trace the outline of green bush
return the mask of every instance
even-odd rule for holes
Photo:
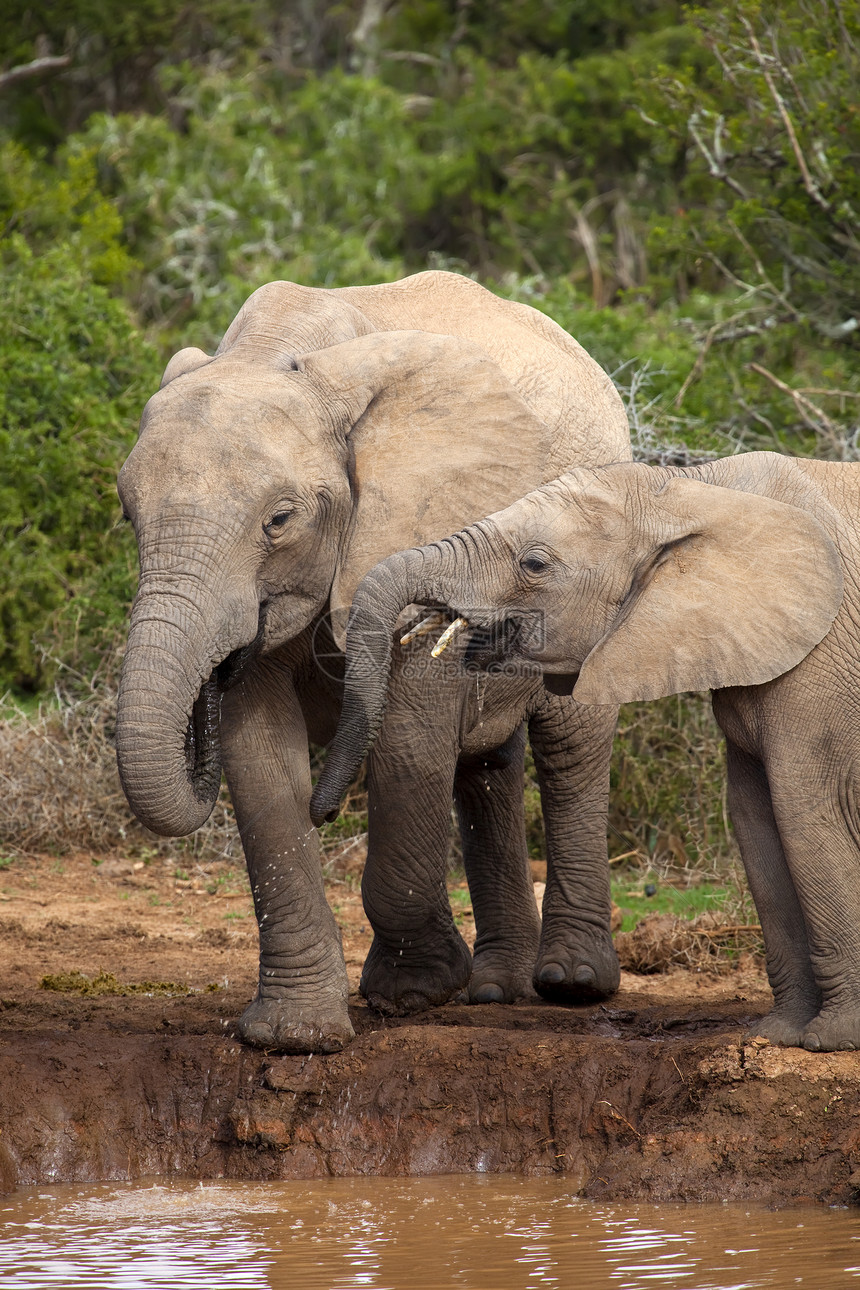
[[[98,284],[120,288],[127,286],[134,273],[135,265],[123,243],[123,223],[113,204],[98,188],[94,149],[78,146],[60,152],[52,165],[13,141],[0,142],[0,225],[3,241],[15,235],[19,238],[18,247],[26,246],[39,255],[60,245],[64,246],[83,272]]]
[[[855,103],[860,64],[860,16],[856,9],[819,0],[794,0],[789,4],[762,4],[755,0],[739,0],[735,5],[692,10],[690,23],[707,62],[671,69],[637,86],[638,105],[652,125],[654,157],[677,158],[678,198],[652,218],[647,244],[663,298],[684,296],[691,283],[705,288],[714,305],[695,331],[701,354],[695,377],[717,369],[719,383],[733,386],[739,419],[762,445],[848,459],[857,457],[857,351],[860,337],[860,123]]]
[[[501,70],[465,47],[449,60],[430,94],[412,95],[379,79],[338,70],[297,81],[272,68],[258,67],[244,74],[184,64],[163,69],[160,81],[173,109],[170,117],[96,115],[72,146],[98,152],[101,182],[120,210],[130,247],[146,268],[139,306],[158,326],[183,327],[193,318],[212,332],[225,316],[254,285],[278,276],[329,286],[379,280],[438,262],[491,275],[527,270],[588,285],[599,304],[643,283],[646,219],[632,195],[649,163],[650,130],[632,104],[634,78],[681,59],[693,39],[660,32],[640,36],[616,54],[595,54],[572,63],[531,52]]]
[[[0,685],[31,689],[45,685],[53,672],[38,648],[69,653],[79,632],[86,642],[81,656],[91,666],[104,632],[112,635],[125,612],[133,581],[134,552],[128,536],[113,531],[119,514],[114,485],[116,470],[132,443],[142,403],[158,379],[161,362],[133,325],[126,304],[112,296],[103,282],[117,280],[132,262],[116,240],[119,224],[106,202],[86,184],[84,158],[71,161],[67,177],[51,186],[36,165],[16,148],[3,152],[1,207],[8,231],[0,253],[0,312],[6,323],[0,331],[0,533]]]
[[[553,56],[563,55],[569,62],[590,54],[625,46],[637,33],[678,23],[682,6],[674,0],[563,0],[475,0],[467,5],[447,3],[443,0],[410,0],[408,4],[392,5],[381,24],[380,41],[384,61],[384,48],[419,51],[442,60],[458,43],[498,66],[512,66],[524,51]]]
[[[71,147],[97,151],[101,176],[121,213],[129,246],[145,267],[137,303],[146,317],[171,330],[178,343],[188,343],[188,323],[198,327],[197,342],[207,346],[219,338],[229,320],[253,288],[271,279],[288,278],[316,286],[390,280],[402,274],[401,246],[404,209],[429,204],[433,195],[428,182],[434,163],[419,148],[412,121],[400,95],[376,83],[335,73],[325,79],[310,78],[297,92],[281,100],[256,79],[231,79],[217,72],[199,77],[188,68],[173,75],[173,91],[181,95],[188,111],[185,132],[177,133],[161,117],[97,116]]]
[[[7,89],[0,100],[0,119],[26,144],[55,146],[96,110],[160,109],[166,105],[155,72],[159,66],[192,58],[202,61],[216,50],[221,58],[241,55],[248,47],[258,49],[266,43],[269,7],[251,0],[136,0],[131,4],[118,4],[110,0],[52,0],[51,4],[34,5],[24,0],[5,0],[0,28],[0,66],[23,65],[48,53],[67,57],[70,62],[46,75],[25,79]]]

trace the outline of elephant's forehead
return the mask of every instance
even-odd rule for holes
[[[168,490],[178,481],[192,491],[197,480],[205,492],[211,482],[220,478],[236,489],[246,477],[263,482],[283,472],[265,440],[257,440],[249,434],[204,435],[198,426],[177,427],[164,424],[155,424],[147,427],[132,451],[122,471],[123,483],[149,492]]]
[[[270,491],[285,490],[299,494],[323,485],[333,486],[345,472],[332,447],[281,410],[247,400],[231,400],[232,415],[224,415],[227,407],[220,401],[218,425],[205,418],[205,405],[191,399],[186,406],[186,414],[178,417],[176,400],[164,408],[152,408],[144,419],[141,435],[120,473],[120,491],[125,500],[147,509],[175,503],[182,507],[239,506],[257,507]]]
[[[123,485],[133,487],[180,480],[190,488],[197,479],[204,488],[208,481],[229,479],[236,488],[244,480],[253,481],[253,492],[292,474],[299,479],[329,473],[333,446],[320,421],[319,413],[299,391],[273,392],[245,387],[232,382],[179,379],[151,398],[141,420],[140,437],[122,472]]]
[[[282,374],[276,379],[265,369],[259,371],[249,365],[248,369],[210,373],[209,366],[176,379],[153,396],[146,405],[141,421],[141,433],[159,430],[165,433],[208,438],[277,437],[292,427],[297,432],[319,432],[321,419],[320,408],[299,381]]]

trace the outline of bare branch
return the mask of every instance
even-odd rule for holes
[[[605,306],[608,302],[600,258],[598,236],[587,218],[610,194],[602,194],[589,199],[582,207],[578,207],[571,198],[566,204],[575,222],[575,230],[571,230],[571,235],[579,241],[585,254],[591,276],[593,301],[599,307]]]
[[[380,52],[380,59],[392,61],[410,62],[435,67],[444,67],[444,62],[439,57],[418,51],[400,51],[390,50]]]
[[[852,391],[837,390],[821,387],[797,387],[796,392],[803,395],[821,395],[843,399],[847,398],[854,399],[860,399],[860,392]]]
[[[717,338],[721,328],[748,316],[748,311],[744,311],[724,321],[717,322],[706,333],[702,347],[699,352],[693,366],[682,384],[673,402],[674,408],[681,408],[687,390],[701,374],[708,353],[712,345]]]
[[[775,299],[780,303],[795,320],[799,322],[803,320],[803,316],[791,303],[784,291],[780,290],[769,278],[759,257],[745,236],[735,222],[730,219],[728,223],[733,232],[752,260],[762,282]]]
[[[46,56],[12,68],[5,72],[0,72],[0,90],[4,89],[21,81],[52,74],[70,65],[72,56],[66,55],[60,56]]]
[[[781,392],[789,396],[793,401],[798,413],[803,421],[813,432],[829,441],[834,450],[842,457],[845,449],[844,437],[838,424],[831,420],[823,410],[798,389],[792,388],[761,365],[751,361],[748,365],[749,369],[762,376]]]
[[[715,144],[713,153],[708,147],[699,130],[700,113],[695,111],[688,117],[688,129],[695,143],[708,165],[709,171],[712,176],[719,179],[734,191],[742,200],[748,200],[749,195],[746,191],[725,168],[722,162],[722,152],[721,139],[724,122],[722,116],[718,117],[715,129]]]
[[[856,53],[856,46],[850,36],[845,22],[841,0],[831,0],[838,19],[842,38],[848,48]]]

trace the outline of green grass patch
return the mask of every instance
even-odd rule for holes
[[[732,883],[702,882],[686,886],[676,885],[649,871],[620,877],[612,882],[612,899],[622,912],[621,932],[632,931],[641,919],[651,914],[667,914],[686,919],[693,919],[703,914],[718,912],[725,909],[728,921],[734,917],[739,895],[737,886]]]

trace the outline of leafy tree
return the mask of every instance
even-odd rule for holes
[[[185,132],[176,132],[162,117],[96,116],[85,133],[69,142],[71,149],[96,150],[102,179],[122,216],[129,246],[145,267],[137,303],[146,316],[176,335],[193,318],[200,344],[212,344],[251,289],[266,280],[288,277],[320,286],[386,280],[404,272],[400,252],[405,208],[431,202],[433,160],[421,152],[402,96],[374,82],[336,72],[323,79],[309,78],[296,93],[282,99],[254,79],[234,79],[218,73],[199,75],[187,68],[173,74],[171,93],[181,94],[188,111]]]
[[[699,333],[702,352],[691,377],[698,377],[722,348],[721,360],[736,369],[738,393],[749,413],[772,440],[785,424],[817,436],[817,447],[830,455],[849,456],[856,452],[856,353],[860,330],[860,127],[855,91],[860,75],[860,12],[838,0],[795,0],[790,5],[741,0],[730,7],[695,11],[693,17],[711,59],[709,75],[694,78],[685,70],[642,89],[643,111],[655,129],[655,147],[676,151],[683,146],[686,166],[679,209],[652,225],[650,247],[665,267],[674,260],[689,281],[724,290],[725,304]]]
[[[444,61],[458,46],[500,67],[512,67],[523,54],[536,54],[571,62],[591,54],[624,48],[634,36],[674,25],[681,20],[681,4],[672,0],[564,0],[411,0],[407,3],[386,5],[379,19],[379,60],[410,64],[409,52],[414,50],[411,68],[432,66],[432,60]]]
[[[83,124],[92,111],[167,107],[154,70],[162,64],[192,58],[202,60],[213,51],[236,57],[246,47],[258,48],[265,43],[269,7],[253,0],[136,0],[128,5],[107,0],[54,0],[48,5],[34,5],[26,0],[0,0],[0,66],[24,65],[46,55],[65,55],[68,65],[51,68],[46,74],[21,79],[0,99],[1,120],[29,144],[55,144]]]
[[[642,246],[649,213],[646,196],[669,175],[655,176],[650,151],[650,131],[632,102],[635,79],[682,58],[692,39],[679,39],[672,31],[638,37],[623,52],[590,55],[574,62],[525,53],[512,68],[503,69],[464,53],[458,56],[460,82],[454,95],[438,98],[426,111],[425,144],[437,159],[437,196],[425,225],[411,231],[407,254],[417,258],[423,243],[464,260],[484,274],[526,270],[550,279],[562,274],[588,285],[596,303],[609,303],[620,289],[643,286],[646,269]]]

